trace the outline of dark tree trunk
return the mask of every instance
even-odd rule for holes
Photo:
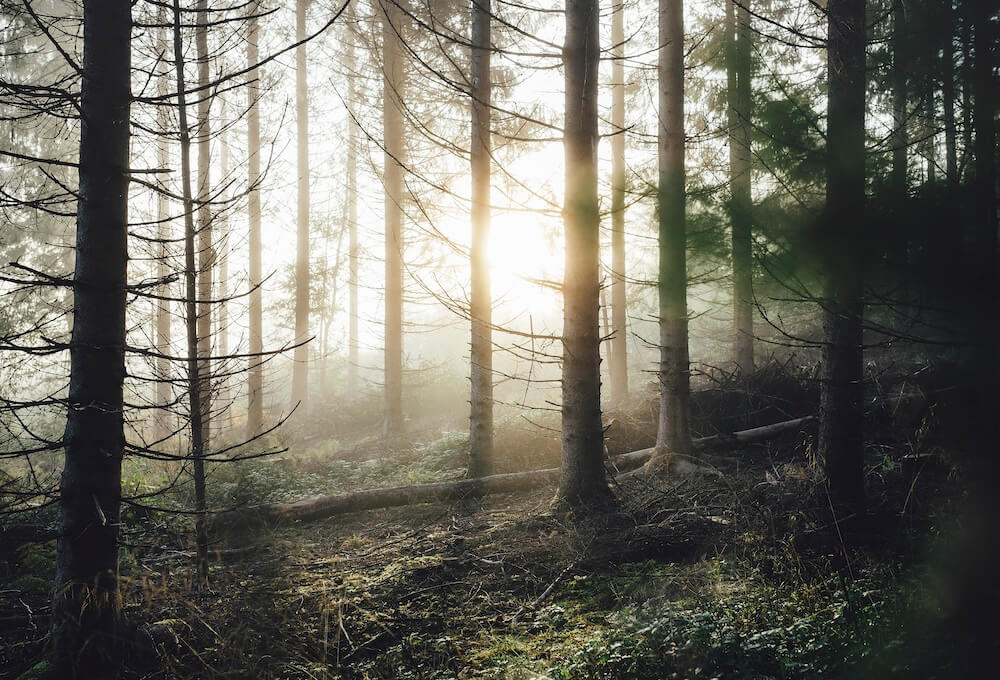
[[[997,417],[996,385],[1000,377],[998,342],[1000,323],[997,292],[1000,287],[1000,272],[998,266],[996,139],[995,117],[997,112],[995,69],[997,57],[997,37],[991,18],[997,12],[989,10],[988,3],[965,0],[971,4],[970,17],[975,33],[974,94],[975,158],[974,188],[975,192],[975,257],[979,280],[974,282],[974,290],[978,291],[981,303],[973,309],[976,351],[975,364],[977,369],[986,373],[980,377],[977,393],[979,414],[976,420],[976,464],[983,472],[978,482],[992,504],[986,517],[994,518],[997,507],[997,485],[1000,481],[1000,426]]]
[[[974,66],[971,58],[973,37],[969,5],[969,0],[959,0],[959,15],[961,22],[960,44],[962,45],[962,62],[960,72],[962,88],[961,96],[962,120],[962,169],[967,178],[973,171],[973,106],[972,102],[973,76]]]
[[[824,335],[820,422],[818,439],[820,456],[824,461],[831,496],[839,512],[863,513],[865,504],[863,470],[862,301],[863,265],[858,253],[863,253],[865,183],[864,165],[865,65],[865,0],[831,0],[828,6],[828,72],[827,191],[823,242],[828,264],[824,295]]]
[[[307,406],[309,348],[307,342],[309,338],[310,277],[309,272],[309,180],[308,102],[306,46],[303,42],[296,47],[296,124],[297,158],[297,248],[295,270],[295,342],[292,383],[292,405],[299,404],[304,411]],[[306,14],[309,0],[296,0],[296,41],[303,41],[306,36]]]
[[[257,66],[259,60],[258,47],[258,21],[255,15],[259,9],[259,2],[252,2],[247,9],[247,66],[251,69],[248,74],[247,146],[248,162],[248,273],[250,290],[249,299],[249,343],[248,406],[247,437],[252,438],[263,430],[263,377],[262,306],[261,219],[261,203],[259,185],[261,178],[260,158],[259,73]]]
[[[565,246],[562,388],[562,460],[559,499],[570,506],[585,509],[607,503],[611,498],[603,464],[604,448],[600,406],[599,305],[599,286],[600,220],[597,191],[597,96],[599,53],[599,4],[597,0],[566,0],[566,36],[563,54],[565,71],[565,120],[564,124],[565,176],[564,220]]]
[[[908,242],[906,221],[904,212],[908,202],[908,107],[907,80],[909,32],[906,16],[906,0],[893,0],[892,8],[893,26],[892,41],[892,69],[891,73],[893,112],[893,127],[890,144],[892,152],[890,176],[890,194],[899,222],[890,235],[892,245],[890,254],[895,266],[899,268],[904,282],[908,280],[906,271],[907,265]]]
[[[612,73],[612,101],[611,122],[613,135],[611,139],[612,169],[612,222],[611,261],[612,335],[610,358],[611,392],[612,400],[619,401],[626,399],[629,391],[627,350],[628,331],[627,326],[625,213],[626,172],[625,167],[625,87],[624,64],[624,0],[612,0],[612,35],[611,39]]]
[[[660,452],[651,462],[655,467],[670,453],[685,453],[690,449],[689,410],[690,392],[689,379],[688,326],[686,292],[686,226],[683,43],[683,0],[659,0],[659,49],[658,64],[659,98],[658,156],[659,300],[660,360],[659,367],[660,411],[658,424],[657,443]]]
[[[207,376],[202,372],[206,366],[199,355],[202,318],[199,312],[198,296],[200,285],[195,249],[196,233],[194,218],[195,203],[192,194],[191,146],[185,89],[184,54],[180,27],[182,19],[179,0],[174,0],[174,53],[178,98],[178,115],[180,132],[181,174],[184,220],[185,288],[185,316],[187,339],[187,372],[192,464],[195,487],[196,533],[199,575],[203,583],[207,578],[207,536],[204,523],[205,491],[204,457],[206,452],[206,424],[203,419],[207,408],[203,401]],[[204,14],[199,13],[200,22]]]
[[[483,477],[491,472],[493,455],[493,431],[492,306],[488,253],[490,228],[491,174],[490,104],[491,94],[490,52],[491,48],[490,0],[472,0],[471,107],[472,111],[471,168],[471,218],[472,228],[471,251],[471,296],[470,300],[471,338],[470,360],[471,368],[471,392],[469,477]]]
[[[82,122],[79,158],[79,186],[74,283],[74,322],[70,351],[69,407],[64,438],[65,454],[59,497],[61,521],[57,552],[52,624],[52,643],[57,678],[113,678],[120,663],[121,600],[118,583],[118,539],[122,457],[124,448],[123,403],[127,250],[129,138],[131,3],[123,0],[88,0],[84,4],[84,54],[80,105]]]
[[[403,431],[402,387],[402,255],[403,247],[402,230],[403,214],[402,207],[403,193],[402,172],[403,150],[401,101],[403,84],[400,38],[402,12],[392,0],[383,0],[382,5],[383,71],[383,116],[384,154],[385,270],[384,381],[385,397],[384,432],[387,437],[399,436]]]
[[[741,374],[749,375],[754,369],[753,330],[752,244],[752,183],[750,127],[751,119],[751,43],[749,0],[737,7],[733,0],[727,1],[727,24],[728,34],[727,57],[729,149],[731,202],[733,292],[734,300],[734,340],[733,359]]]
[[[953,194],[959,180],[958,171],[955,107],[955,83],[954,60],[954,9],[950,0],[946,4],[942,9],[942,26],[943,36],[940,62],[942,82],[942,99],[946,155],[946,171],[949,188],[950,200],[954,198]]]

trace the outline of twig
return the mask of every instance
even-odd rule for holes
[[[569,571],[575,567],[578,562],[573,562],[563,569],[553,582],[547,587],[545,591],[529,605],[525,605],[516,613],[511,622],[511,625],[517,625],[524,614],[529,610],[535,610],[538,606],[552,595],[558,585]]]

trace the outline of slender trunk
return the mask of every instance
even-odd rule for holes
[[[309,288],[310,284],[309,267],[309,180],[308,100],[306,47],[304,43],[296,47],[296,97],[297,149],[297,249],[295,269],[295,342],[292,387],[292,404],[300,404],[303,409],[307,408],[309,349],[307,342],[309,338]],[[306,36],[306,14],[309,0],[296,0],[296,41],[303,41]]]
[[[658,63],[659,97],[658,161],[659,169],[658,203],[659,241],[659,297],[660,361],[659,368],[660,402],[657,442],[661,455],[686,452],[690,449],[689,410],[690,393],[689,380],[688,327],[686,296],[686,228],[683,48],[683,0],[659,0],[659,54]]]
[[[352,116],[348,116],[346,187],[347,214],[349,238],[349,292],[348,387],[354,394],[358,388],[359,338],[359,311],[358,307],[359,263],[357,174],[358,170],[358,126]],[[353,3],[347,8],[347,23],[350,31],[347,48],[348,92],[348,106],[353,107],[357,105],[357,92],[355,71],[357,67],[357,60],[355,44],[355,32],[356,15]]]
[[[565,79],[565,111],[564,116],[565,178],[564,219],[565,247],[562,388],[562,460],[559,499],[570,506],[584,508],[606,503],[610,498],[603,462],[604,447],[600,405],[600,370],[598,314],[599,292],[600,218],[597,193],[597,97],[599,53],[599,0],[567,0],[564,57]]]
[[[819,454],[824,461],[831,497],[839,511],[863,513],[865,504],[863,471],[862,300],[863,266],[858,254],[864,252],[865,151],[864,146],[865,84],[865,0],[831,0],[828,6],[828,66],[827,189],[824,232],[824,248],[829,265],[824,292],[824,337],[819,436]]]
[[[924,160],[926,185],[933,186],[936,182],[936,150],[935,141],[937,124],[936,117],[935,77],[934,68],[936,51],[929,36],[924,37],[930,44],[927,50],[922,97],[922,153]]]
[[[472,0],[471,100],[472,134],[470,150],[472,239],[470,252],[471,278],[470,314],[471,320],[471,347],[470,354],[471,374],[470,453],[468,475],[473,478],[488,475],[492,467],[493,440],[492,306],[488,255],[490,222],[490,191],[491,169],[490,108],[491,92],[490,55],[491,45],[490,0]]]
[[[967,0],[960,0],[959,11],[961,22],[961,30],[962,60],[960,74],[962,86],[961,98],[962,118],[962,169],[967,178],[973,170],[973,110],[972,97],[974,68],[971,55],[973,35]]]
[[[224,358],[229,356],[228,309],[229,260],[230,230],[228,216],[229,206],[223,202],[227,199],[226,193],[221,193],[216,199],[223,203],[223,209],[218,212],[219,230],[219,252],[218,260],[219,268],[217,329],[218,335],[218,355]],[[220,168],[221,178],[220,187],[230,182],[230,151],[227,127],[225,99],[220,99]],[[226,368],[218,378],[217,401],[225,415],[224,421],[231,426],[232,422],[232,414],[228,370]]]
[[[624,39],[624,0],[612,0],[612,86],[612,101],[611,122],[613,135],[611,139],[612,183],[612,198],[611,285],[613,337],[611,341],[611,353],[609,365],[611,377],[611,393],[613,401],[621,401],[628,397],[628,387],[626,285],[625,196],[626,186],[625,163],[625,112]]]
[[[210,445],[211,432],[212,388],[212,363],[210,359],[212,352],[212,299],[215,258],[211,205],[211,129],[210,112],[211,98],[207,89],[198,91],[197,109],[198,187],[197,192],[198,214],[198,321],[197,328],[200,383],[203,437],[206,448]],[[210,20],[207,0],[198,0],[196,7],[198,25],[195,32],[197,75],[199,87],[206,87],[211,80],[208,47],[208,24]],[[204,494],[204,480],[198,481],[199,474],[197,465],[195,471],[196,494]]]
[[[906,220],[905,211],[908,201],[908,109],[907,76],[909,39],[906,0],[892,0],[893,31],[891,40],[892,52],[892,69],[891,73],[893,112],[893,127],[890,143],[891,148],[890,197],[899,220],[891,235],[893,244],[891,256],[902,275],[903,284],[908,286],[907,263],[909,225]]]
[[[743,376],[752,373],[754,365],[753,352],[752,230],[752,182],[750,126],[751,118],[751,60],[749,0],[737,8],[733,0],[727,1],[727,26],[729,35],[727,57],[730,168],[732,247],[733,290],[734,302],[734,362]]]
[[[203,583],[207,578],[207,538],[204,521],[205,503],[205,486],[204,463],[207,427],[205,420],[204,384],[208,381],[204,372],[206,365],[199,356],[202,319],[198,309],[199,270],[195,257],[195,244],[196,230],[194,220],[195,202],[192,195],[191,142],[186,103],[184,67],[184,54],[181,33],[181,13],[179,0],[174,0],[174,53],[178,98],[178,113],[180,133],[181,173],[184,220],[185,282],[185,309],[187,341],[187,363],[191,450],[195,488],[196,532],[199,576]],[[199,13],[199,21],[205,15]]]
[[[944,31],[940,61],[942,81],[942,98],[946,155],[946,170],[949,189],[950,201],[954,200],[954,192],[959,182],[956,131],[955,106],[955,84],[953,39],[954,25],[954,8],[949,0],[942,10]]]
[[[383,0],[381,4],[383,16],[383,125],[384,143],[385,281],[384,370],[385,392],[384,432],[387,437],[399,436],[403,428],[402,397],[402,203],[403,198],[402,171],[403,148],[401,103],[403,83],[400,40],[398,33],[401,29],[402,13],[392,0]]]
[[[262,319],[261,204],[259,184],[261,178],[260,159],[259,72],[257,65],[259,60],[258,47],[258,20],[255,15],[259,9],[259,2],[252,2],[247,9],[247,65],[249,69],[247,91],[248,102],[247,121],[248,212],[249,250],[248,256],[249,298],[249,343],[248,408],[247,437],[252,438],[263,430],[263,364]]]
[[[64,436],[65,456],[59,491],[60,521],[52,615],[52,639],[56,676],[63,678],[115,678],[121,662],[121,599],[118,580],[118,539],[122,460],[124,452],[123,398],[127,261],[128,195],[131,15],[129,2],[122,0],[85,1],[81,99],[81,134],[79,156],[79,192],[73,296],[74,321],[70,351],[70,380],[66,428]]]
[[[170,381],[171,365],[167,355],[171,354],[171,336],[170,303],[166,300],[157,300],[156,305],[156,351],[161,355],[156,358],[157,403],[162,409],[157,416],[157,440],[167,438],[171,431],[171,410],[167,407],[172,401],[172,389]],[[170,229],[169,200],[165,191],[157,193],[157,237],[159,241],[157,257],[157,278],[163,282],[170,274]],[[170,161],[169,144],[167,133],[169,119],[167,105],[162,101],[157,110],[157,126],[160,134],[157,141],[157,166],[161,169],[169,168]],[[157,52],[165,61],[168,48],[166,28],[159,28],[157,34]],[[169,92],[168,71],[158,77],[157,94],[164,98]],[[158,15],[160,23],[165,25],[168,20],[167,8],[161,7]],[[160,295],[169,296],[169,288],[165,283],[160,290]]]

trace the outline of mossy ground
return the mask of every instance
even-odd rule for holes
[[[217,548],[249,548],[212,561],[209,589],[197,586],[186,519],[164,514],[127,515],[122,570],[128,619],[146,631],[148,648],[128,660],[126,678],[663,678],[954,677],[955,668],[975,669],[973,651],[989,630],[970,627],[963,590],[936,555],[960,551],[952,542],[963,482],[957,469],[944,464],[914,474],[901,464],[906,448],[870,447],[867,474],[871,510],[862,532],[834,523],[807,433],[705,460],[721,474],[636,479],[614,487],[621,507],[612,517],[572,518],[552,512],[553,489],[446,505],[425,505],[366,512],[303,525],[274,527]],[[366,456],[340,444],[216,470],[212,485],[217,505],[244,500],[271,501],[370,486],[427,481],[462,475],[465,440],[448,433],[391,453],[365,443]],[[25,545],[0,560],[0,610],[0,678],[17,677],[43,660],[54,547],[51,542]],[[640,446],[649,435],[641,409],[617,413],[609,441],[623,450]],[[522,451],[532,443],[524,433],[501,434],[512,448]],[[551,465],[551,443],[543,433],[537,466]]]

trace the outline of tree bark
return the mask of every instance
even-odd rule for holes
[[[171,332],[170,303],[166,300],[157,300],[155,321],[156,331],[156,349],[159,355],[156,360],[157,402],[161,409],[156,416],[157,441],[165,439],[172,431],[171,422],[172,385],[170,381],[171,363],[167,357],[171,354]],[[157,236],[159,240],[156,277],[163,282],[171,273],[170,260],[170,228],[169,199],[165,190],[157,193]],[[170,164],[169,140],[167,134],[169,119],[167,106],[161,103],[157,110],[157,123],[160,135],[157,140],[157,167],[166,170]],[[166,59],[168,49],[166,27],[157,30],[157,52]],[[169,72],[165,71],[157,80],[157,94],[164,98],[169,92]],[[158,18],[161,24],[167,24],[168,14],[166,7],[159,7]],[[169,284],[162,284],[160,295],[169,296]]]
[[[561,467],[495,475],[458,481],[373,489],[337,495],[324,496],[292,502],[267,504],[216,513],[212,520],[212,535],[261,523],[271,523],[283,521],[311,521],[347,513],[419,503],[444,502],[493,493],[504,493],[528,490],[560,482],[562,475]],[[809,416],[733,433],[726,433],[693,440],[692,448],[697,451],[729,448],[762,442],[785,433],[796,431],[813,422],[816,418]],[[616,456],[612,461],[614,469],[619,475],[642,465],[654,454],[655,446]],[[602,461],[602,476],[607,474]]]
[[[229,356],[229,318],[228,314],[230,234],[228,215],[229,208],[227,204],[228,192],[221,188],[217,200],[224,205],[217,215],[219,225],[218,236],[219,249],[218,258],[218,311],[217,318],[218,356],[225,358]],[[230,152],[226,102],[225,98],[220,98],[220,144],[220,186],[223,187],[230,182]],[[225,416],[221,419],[228,426],[232,426],[232,413],[228,369],[223,369],[217,380],[216,396],[220,414]]]
[[[298,404],[304,412],[307,406],[309,354],[309,316],[310,298],[309,249],[310,205],[309,191],[310,171],[309,166],[307,58],[305,42],[296,46],[296,108],[297,170],[297,245],[295,271],[295,347],[293,356],[292,405]],[[296,0],[296,41],[304,41],[306,37],[306,16],[309,0]]]
[[[820,421],[818,440],[820,457],[824,460],[831,497],[839,512],[864,513],[865,502],[863,468],[862,299],[864,242],[865,160],[864,135],[865,96],[865,0],[831,0],[828,6],[828,59],[827,190],[823,246],[828,266],[824,292],[824,334]]]
[[[946,4],[942,9],[942,29],[943,33],[942,48],[940,59],[942,82],[942,99],[946,155],[946,170],[949,189],[949,199],[954,207],[954,193],[959,181],[958,171],[957,138],[955,111],[954,32],[954,9],[950,0]]]
[[[659,302],[660,356],[659,371],[660,405],[657,444],[662,454],[685,453],[690,449],[689,410],[690,391],[689,380],[688,328],[686,293],[685,158],[683,52],[683,0],[659,0],[659,53],[658,58],[659,104],[658,153],[659,176],[658,197],[659,251]]]
[[[896,211],[902,214],[907,204],[908,192],[908,119],[909,115],[907,103],[907,54],[909,43],[909,32],[906,16],[906,0],[893,0],[892,8],[893,30],[891,42],[892,50],[892,69],[891,74],[893,110],[893,128],[890,142],[892,153],[890,176],[890,195]],[[897,267],[904,272],[904,281],[906,276],[908,241],[904,225],[895,229],[892,237],[896,244],[893,255]]]
[[[263,367],[262,316],[261,205],[259,183],[261,179],[260,158],[259,74],[258,21],[256,14],[259,9],[259,2],[254,1],[247,6],[247,65],[249,69],[247,88],[248,105],[247,116],[248,196],[248,274],[250,290],[249,297],[249,350],[247,439],[253,438],[263,430]]]
[[[749,0],[737,7],[734,0],[727,0],[728,49],[727,54],[729,153],[731,200],[730,208],[732,235],[731,239],[734,307],[734,339],[733,360],[742,375],[749,375],[754,370],[753,329],[752,243],[752,181],[750,128],[751,122],[751,42]]]
[[[202,319],[198,309],[199,279],[200,270],[197,265],[195,252],[196,230],[194,220],[195,203],[192,194],[191,143],[186,104],[183,46],[181,32],[181,12],[179,0],[174,0],[173,29],[174,56],[178,97],[177,103],[180,133],[181,173],[184,218],[185,288],[185,307],[187,342],[187,371],[192,465],[195,488],[196,532],[198,556],[199,576],[203,583],[207,578],[207,537],[204,520],[205,504],[205,485],[204,462],[207,426],[203,419],[207,408],[203,402],[203,389],[207,379],[203,372],[205,365],[199,356]],[[199,12],[199,23],[203,21],[204,14]]]
[[[627,351],[628,330],[627,325],[625,210],[626,175],[625,162],[625,86],[624,63],[624,0],[612,0],[612,34],[611,38],[612,76],[611,146],[612,176],[611,294],[612,304],[612,336],[610,357],[611,393],[612,399],[619,402],[627,398],[629,389]]]
[[[603,466],[604,447],[600,405],[599,296],[600,219],[597,192],[597,96],[599,53],[599,4],[597,0],[566,0],[566,35],[563,53],[565,73],[565,120],[564,125],[565,177],[564,220],[565,246],[562,384],[562,468],[558,498],[568,506],[585,510],[612,501]]]
[[[70,350],[69,406],[64,437],[65,455],[59,495],[60,523],[53,604],[52,639],[56,676],[66,678],[108,678],[116,676],[121,660],[121,599],[118,581],[118,539],[122,457],[124,452],[123,399],[127,257],[131,18],[130,3],[124,0],[87,0],[83,7],[83,47],[76,255],[73,290],[74,320]]]
[[[490,66],[491,43],[490,0],[472,0],[472,34],[470,91],[471,97],[472,134],[470,150],[471,194],[471,248],[470,252],[471,286],[470,307],[471,329],[470,361],[471,367],[469,476],[474,478],[489,475],[493,460],[493,434],[492,307],[490,273],[488,255],[490,226],[491,176],[491,79]]]
[[[384,154],[385,284],[384,369],[385,393],[384,434],[388,437],[399,436],[403,429],[402,394],[402,255],[403,248],[402,229],[403,216],[402,209],[403,194],[402,173],[403,149],[402,126],[402,104],[403,80],[400,39],[402,13],[393,0],[381,0],[383,44],[383,116]]]
[[[212,401],[212,316],[213,278],[215,263],[215,245],[213,239],[213,220],[211,204],[211,125],[210,116],[211,98],[207,89],[199,90],[197,105],[197,130],[196,134],[198,154],[197,224],[198,248],[198,321],[197,325],[199,366],[199,384],[203,440],[206,447],[210,445]],[[207,0],[199,0],[196,4],[196,17],[195,42],[198,86],[206,88],[211,79],[208,46],[208,27],[210,20]],[[196,494],[204,495],[204,479],[199,483],[199,465],[194,466]]]

